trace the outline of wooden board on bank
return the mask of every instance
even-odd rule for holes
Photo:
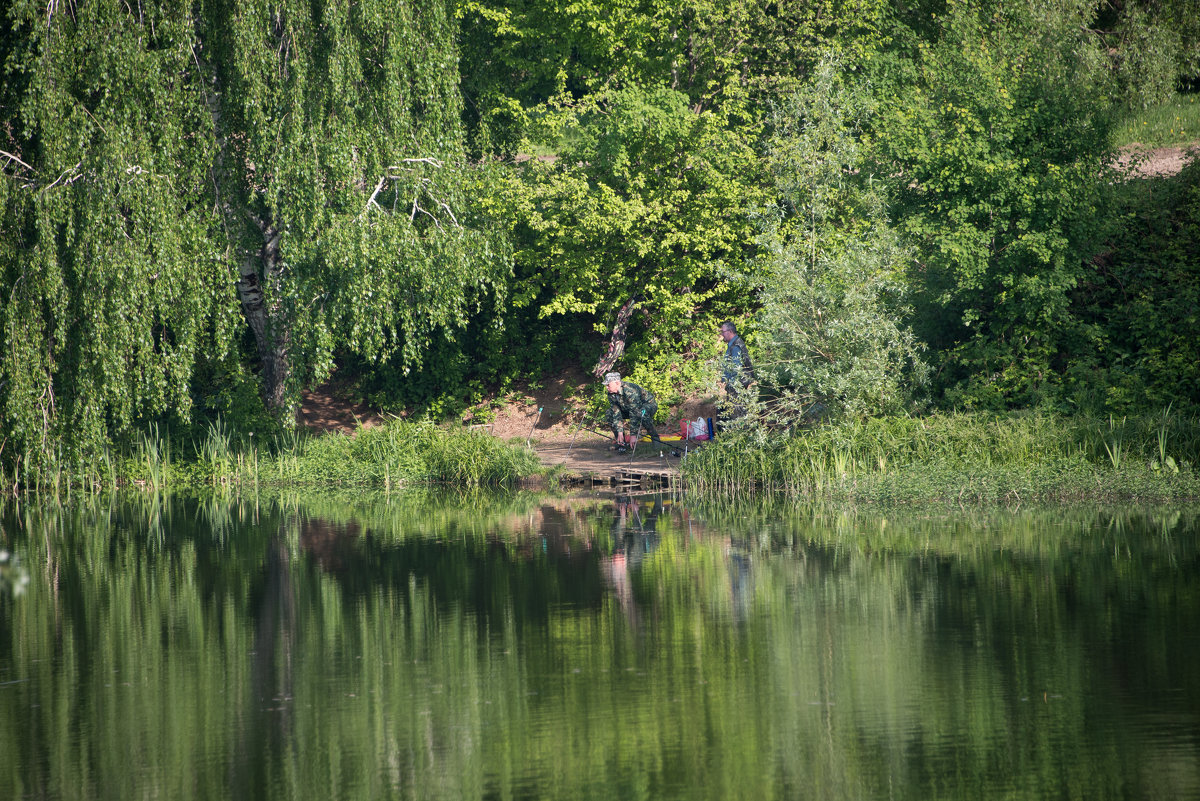
[[[680,480],[679,466],[680,459],[655,443],[640,443],[635,452],[621,453],[610,450],[607,441],[587,440],[573,443],[535,443],[533,447],[544,466],[562,466],[564,479],[571,483],[586,484],[643,486],[656,487],[677,485]]]

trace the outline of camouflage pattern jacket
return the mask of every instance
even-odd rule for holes
[[[623,381],[620,392],[616,393],[608,392],[610,404],[608,415],[608,422],[615,432],[623,419],[630,420],[635,427],[639,421],[643,421],[643,425],[651,423],[657,410],[657,403],[652,393],[629,381]]]

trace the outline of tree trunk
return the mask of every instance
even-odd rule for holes
[[[601,378],[606,372],[610,371],[624,353],[626,341],[626,331],[638,296],[635,295],[625,302],[618,313],[616,323],[613,329],[609,346],[606,353],[593,368],[593,375],[597,378]]]
[[[280,269],[278,251],[279,233],[271,226],[255,218],[254,223],[262,233],[263,245],[260,253],[246,252],[241,260],[240,277],[236,284],[247,322],[254,336],[261,367],[261,390],[265,406],[274,413],[285,411],[286,385],[290,369],[287,353],[287,337],[278,321],[278,315],[272,315],[266,304],[262,285],[263,275],[269,281],[277,277]]]
[[[266,407],[275,414],[284,411],[287,381],[290,369],[287,356],[288,337],[279,324],[280,315],[267,306],[262,283],[277,280],[281,269],[278,250],[280,235],[271,223],[255,215],[238,200],[240,183],[229,171],[226,158],[227,139],[222,120],[219,97],[220,85],[215,71],[207,70],[213,88],[212,92],[205,92],[205,98],[212,121],[214,137],[217,145],[212,175],[217,204],[221,210],[230,247],[240,254],[239,277],[236,286],[247,323],[254,336],[261,367],[260,389]],[[256,233],[263,243],[258,249],[245,245],[246,240],[254,238]],[[198,65],[205,64],[193,50]]]

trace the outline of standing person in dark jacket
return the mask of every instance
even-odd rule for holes
[[[620,450],[626,447],[622,440],[622,431],[625,427],[629,428],[635,442],[642,432],[646,431],[653,441],[663,444],[652,420],[657,410],[657,401],[652,393],[629,381],[623,381],[619,373],[609,372],[604,379],[610,404],[608,415],[608,421],[617,443],[615,447]]]
[[[721,380],[725,391],[731,400],[731,408],[721,415],[720,429],[724,429],[732,422],[745,416],[747,412],[746,404],[751,392],[750,387],[755,378],[752,364],[746,344],[737,332],[736,327],[733,322],[726,320],[719,325],[720,336],[727,344],[722,366]]]

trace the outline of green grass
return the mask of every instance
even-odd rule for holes
[[[1115,145],[1122,147],[1136,143],[1151,148],[1186,145],[1200,142],[1200,94],[1177,94],[1172,102],[1134,115],[1118,126],[1115,132]]]
[[[379,427],[359,430],[355,436],[333,433],[315,437],[299,431],[268,438],[241,431],[219,418],[192,440],[174,438],[154,424],[138,434],[117,454],[109,447],[89,462],[69,461],[57,453],[44,459],[37,472],[28,471],[29,456],[17,462],[10,473],[0,475],[0,493],[45,492],[57,496],[77,488],[91,493],[134,484],[149,489],[294,487],[372,487],[388,490],[405,485],[434,484],[458,487],[509,485],[544,472],[535,454],[523,444],[504,443],[485,433],[396,420]]]
[[[486,433],[442,428],[429,423],[415,423],[393,420],[382,426],[359,430],[354,437],[332,434],[298,440],[258,458],[260,480],[284,484],[373,486],[386,489],[412,483],[436,483],[467,487],[510,484],[541,471],[537,456],[526,448],[503,443]]]
[[[1166,409],[1156,413],[1127,418],[1077,416],[1069,417],[1040,413],[934,415],[922,418],[881,418],[828,426],[787,437],[773,438],[761,431],[729,436],[688,457],[683,467],[685,483],[697,490],[736,493],[760,489],[781,490],[794,496],[852,500],[908,502],[926,500],[971,502],[1098,499],[1200,498],[1200,419]]]

